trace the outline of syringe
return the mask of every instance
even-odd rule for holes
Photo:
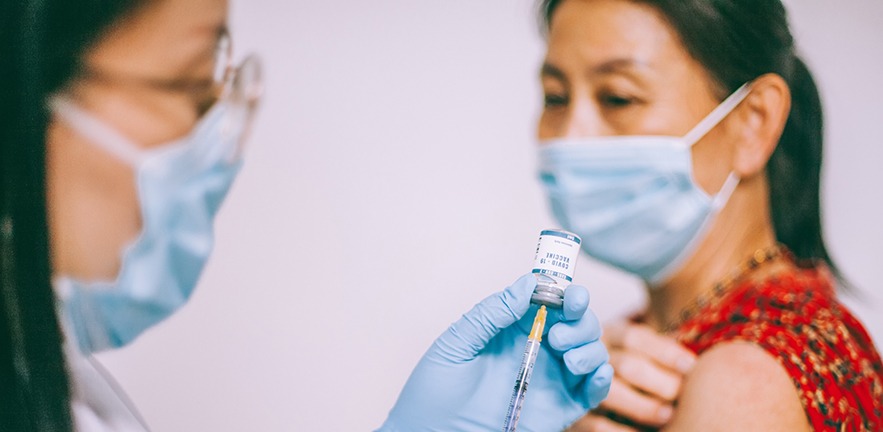
[[[546,306],[541,306],[536,315],[528,338],[519,372],[517,376],[512,397],[509,406],[505,425],[503,429],[504,432],[514,432],[516,430],[527,389],[533,370],[541,344],[542,336],[544,330],[546,317]]]

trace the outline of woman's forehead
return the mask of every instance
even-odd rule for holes
[[[656,8],[643,3],[621,0],[566,0],[556,9],[552,18],[548,38],[547,62],[563,68],[573,65],[594,69],[610,63],[619,64],[628,63],[649,67],[653,67],[670,62],[683,62],[690,57],[675,31]]]

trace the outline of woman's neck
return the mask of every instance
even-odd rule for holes
[[[752,256],[756,250],[777,244],[770,217],[765,181],[758,178],[740,185],[722,211],[718,214],[705,238],[697,249],[680,270],[662,284],[648,288],[649,296],[649,305],[646,317],[648,324],[658,329],[662,329],[677,321],[681,311],[688,307],[697,297],[713,289],[714,285]]]

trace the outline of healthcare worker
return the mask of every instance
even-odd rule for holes
[[[226,23],[228,6],[226,0],[23,0],[0,5],[0,110],[0,136],[0,431],[147,430],[147,426],[90,356],[95,352],[124,346],[180,308],[187,301],[213,246],[212,221],[242,164],[244,140],[261,93],[260,64],[252,56],[235,63]],[[519,362],[526,332],[514,323],[527,314],[535,281],[529,275],[477,305],[436,341],[418,365],[382,430],[494,430],[501,424],[513,377],[508,367]],[[572,286],[568,288],[563,311],[554,315],[545,354],[532,384],[533,401],[524,412],[522,430],[559,430],[605,397],[612,375],[585,288]]]

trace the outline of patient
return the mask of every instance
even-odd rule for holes
[[[538,130],[541,178],[553,212],[563,227],[582,236],[584,250],[598,260],[637,275],[645,281],[650,299],[647,309],[628,323],[613,324],[605,333],[616,375],[607,401],[570,427],[576,431],[670,430],[675,431],[883,431],[883,365],[864,327],[836,300],[835,285],[843,279],[826,251],[821,230],[819,192],[822,145],[822,109],[811,73],[797,55],[780,0],[544,0],[543,11],[548,31],[548,49],[541,74],[545,103]]]

